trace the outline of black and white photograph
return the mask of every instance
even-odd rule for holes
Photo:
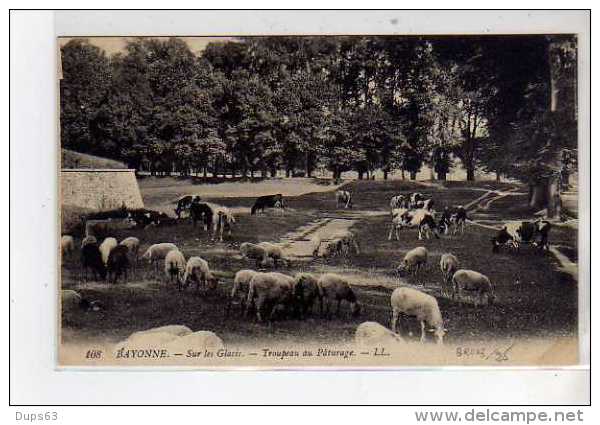
[[[570,33],[478,35],[347,35],[123,36],[57,37],[60,233],[58,302],[59,366],[184,366],[214,368],[461,366],[567,366],[580,362],[579,214],[578,36]]]

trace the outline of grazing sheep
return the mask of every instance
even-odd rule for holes
[[[330,318],[330,305],[333,301],[337,302],[336,316],[339,316],[341,302],[345,300],[350,304],[350,311],[352,316],[358,316],[361,311],[361,306],[346,279],[338,275],[330,273],[328,273],[321,276],[317,282],[320,301],[320,308],[321,316],[323,313],[323,306],[325,302],[325,314]]]
[[[438,344],[442,344],[444,335],[446,334],[446,330],[444,329],[442,317],[436,298],[423,292],[407,287],[395,288],[390,299],[392,310],[392,314],[391,327],[392,331],[397,332],[397,325],[400,314],[415,318],[420,321],[421,327],[421,342],[425,342],[426,325],[430,327],[428,331],[433,332]]]
[[[231,306],[233,302],[240,293],[241,295],[241,299],[240,301],[242,314],[245,310],[245,302],[251,279],[259,272],[252,270],[248,269],[239,270],[235,275],[228,305],[226,311],[226,317],[228,317]]]
[[[268,257],[272,259],[275,267],[277,267],[278,261],[281,261],[289,266],[289,261],[284,257],[282,248],[275,244],[268,242],[261,242],[256,245],[262,247],[266,252]]]
[[[319,234],[315,234],[310,240],[311,245],[313,248],[312,254],[314,258],[318,257],[320,247],[322,243],[322,240]]]
[[[320,298],[318,283],[318,279],[314,275],[307,273],[299,273],[295,275],[295,296],[300,307],[302,316],[312,312],[314,301],[318,298]]]
[[[181,287],[184,281],[184,275],[186,268],[186,261],[184,255],[177,249],[168,252],[165,257],[164,266],[165,275],[171,285],[175,278],[178,287],[181,291]]]
[[[177,246],[172,243],[157,243],[159,244],[154,244],[149,247],[142,257],[142,259],[147,261],[155,266],[155,272],[158,271],[158,263],[165,258],[168,253],[173,250],[178,250]]]
[[[212,273],[206,260],[196,256],[197,257],[190,257],[186,265],[183,280],[185,287],[189,286],[190,282],[193,281],[196,283],[196,292],[198,290],[201,282],[205,290],[208,286],[209,289],[215,289],[218,284],[218,280]]]
[[[105,265],[107,264],[109,255],[111,250],[115,248],[118,244],[117,240],[113,237],[108,237],[104,239],[99,248],[102,255],[102,259]]]
[[[73,254],[75,247],[75,245],[73,237],[69,235],[63,235],[61,238],[61,255],[64,256],[69,256],[69,257]]]
[[[256,244],[245,242],[240,245],[240,252],[243,257],[249,259],[254,259],[256,262],[256,267],[259,268],[267,264],[268,260],[268,254],[266,250],[262,247]]]
[[[201,330],[171,340],[167,343],[165,348],[170,352],[177,353],[177,352],[184,353],[190,350],[196,352],[203,352],[206,350],[211,350],[215,351],[224,348],[224,344],[220,337],[211,331]]]
[[[339,255],[347,256],[352,251],[356,254],[361,253],[354,233],[348,230],[340,231],[332,235],[330,240],[326,242],[322,254],[323,257],[327,257]]]
[[[354,339],[356,344],[362,346],[376,346],[380,347],[393,346],[399,343],[404,343],[404,340],[397,334],[377,322],[368,321],[370,322],[365,322],[359,325],[356,330]]]
[[[446,253],[441,256],[440,263],[440,267],[443,278],[444,284],[450,283],[452,277],[457,270],[458,270],[459,264],[457,257],[450,253]]]
[[[462,300],[462,292],[465,291],[477,294],[480,302],[483,303],[483,298],[485,297],[488,304],[492,304],[495,302],[496,298],[493,287],[488,277],[478,272],[471,270],[462,269],[455,272],[452,278],[452,298]]]
[[[407,273],[412,274],[415,278],[418,272],[427,265],[428,255],[428,250],[424,247],[417,247],[407,252],[404,257],[403,261],[397,268],[397,273],[402,276]]]
[[[333,256],[343,255],[343,241],[337,238],[336,239],[332,239],[325,242],[322,250],[321,251],[321,256],[324,258],[335,257]]]
[[[247,313],[248,314],[252,305],[255,305],[257,318],[259,322],[263,322],[263,316],[270,311],[269,319],[272,321],[276,313],[281,310],[289,310],[293,308],[294,300],[294,289],[295,281],[292,277],[279,273],[272,272],[270,273],[258,273],[251,279],[246,303]]]
[[[92,270],[95,281],[98,278],[98,274],[103,281],[106,277],[106,267],[102,259],[102,255],[99,248],[97,243],[89,243],[84,245],[81,251],[81,262],[83,277],[84,280],[87,281],[87,274],[88,268]]]
[[[87,236],[85,236],[81,243],[81,248],[88,244],[97,244],[97,239],[95,236],[89,235]]]
[[[123,245],[127,247],[129,251],[129,255],[132,260],[132,264],[136,265],[138,261],[139,252],[140,244],[140,240],[135,237],[127,237],[120,242],[119,245]]]
[[[72,313],[76,311],[98,311],[102,309],[102,304],[98,301],[90,301],[83,297],[77,292],[73,290],[61,290],[61,307],[64,314]]]
[[[113,279],[112,282],[116,283],[117,280],[123,273],[126,281],[128,278],[128,270],[130,266],[129,255],[127,246],[123,245],[116,245],[110,252],[107,263],[107,279],[110,280],[111,275]]]

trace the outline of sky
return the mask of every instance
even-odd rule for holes
[[[129,40],[134,39],[139,37],[59,37],[59,46],[62,47],[71,40],[75,38],[82,38],[87,39],[90,43],[99,47],[106,51],[108,55],[124,51],[126,45]],[[186,42],[194,54],[198,55],[203,51],[208,43],[219,41],[230,41],[234,39],[231,37],[176,37]],[[163,38],[171,38],[169,37],[151,37],[160,39]]]

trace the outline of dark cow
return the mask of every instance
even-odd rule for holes
[[[195,227],[197,222],[203,222],[204,226],[207,231],[212,227],[213,223],[213,211],[207,203],[192,203],[189,209],[190,217],[192,218],[193,226]]]
[[[181,214],[185,211],[189,211],[190,206],[194,203],[198,203],[201,201],[201,197],[197,195],[187,195],[182,197],[177,200],[177,206],[174,211],[178,219],[181,218]]]
[[[551,228],[550,222],[543,220],[539,220],[534,222],[514,222],[506,223],[491,240],[493,247],[493,252],[497,252],[502,245],[509,245],[518,250],[521,244],[531,244],[541,249],[548,248],[548,234]]]
[[[112,275],[112,282],[116,283],[117,279],[123,274],[126,281],[128,278],[128,271],[130,264],[128,254],[129,250],[127,246],[123,245],[118,245],[111,250],[108,258],[107,265],[107,278],[110,282]]]
[[[423,194],[419,193],[412,193],[408,195],[408,208],[412,209],[416,209],[418,208],[417,204],[420,202],[425,200],[425,198]]]
[[[397,241],[399,238],[399,230],[404,227],[418,227],[418,239],[422,240],[423,233],[428,240],[430,237],[430,233],[433,232],[434,236],[439,239],[436,223],[432,213],[426,210],[406,210],[398,209],[396,215],[393,215],[392,223],[389,234],[388,239],[390,241],[395,231]]]
[[[461,233],[464,233],[465,224],[467,219],[468,219],[466,211],[463,206],[456,206],[454,207],[445,207],[439,222],[439,231],[445,234],[448,234],[450,230],[450,227],[453,227],[453,233],[451,234],[456,234],[460,228]]]
[[[95,281],[98,277],[98,274],[103,281],[106,277],[106,268],[102,259],[102,256],[97,243],[88,243],[82,247],[81,252],[81,263],[82,269],[84,276],[84,280],[87,280],[87,272],[88,268],[92,270]]]
[[[251,209],[251,215],[254,215],[259,210],[264,213],[264,208],[279,208],[283,209],[285,208],[282,194],[277,194],[273,195],[262,196],[258,197],[255,202]]]

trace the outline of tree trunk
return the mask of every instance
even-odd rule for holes
[[[291,176],[291,172],[289,168],[286,168],[286,178],[289,178]]]
[[[364,172],[362,171],[358,171],[358,178],[359,180],[363,180],[364,174]]]
[[[418,174],[414,171],[411,171],[410,174],[410,180],[416,180],[416,175]]]
[[[445,181],[447,178],[447,173],[445,172],[438,172],[437,175],[437,180]]]
[[[500,172],[496,172],[496,180],[498,183],[501,179],[501,174]]]
[[[204,166],[203,169],[203,176],[206,180],[207,176],[207,166]]]
[[[557,178],[553,178],[547,185],[547,217],[552,219],[556,219],[560,218],[561,210],[561,204],[559,182]]]
[[[388,175],[389,171],[386,169],[384,169],[383,172],[383,176],[384,180],[387,180],[388,179]]]
[[[466,181],[474,181],[475,179],[475,172],[474,167],[468,167],[466,171],[467,171]]]
[[[402,180],[405,180],[405,171],[403,167],[401,170],[401,176]]]
[[[529,203],[530,207],[535,208],[543,208],[547,205],[548,185],[546,182],[539,182],[534,185],[530,185],[530,198]]]

